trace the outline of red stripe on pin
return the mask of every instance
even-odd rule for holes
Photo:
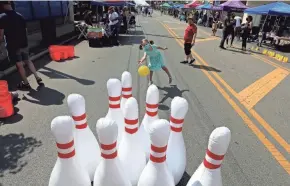
[[[57,147],[60,149],[67,149],[73,147],[74,143],[74,140],[71,141],[71,142],[64,144],[56,143]]]
[[[209,162],[205,159],[204,159],[203,163],[206,168],[211,169],[215,169],[220,168],[221,164],[217,165],[213,164]]]
[[[157,147],[151,144],[151,150],[157,153],[162,153],[166,152],[167,148],[167,145],[163,147]]]
[[[132,97],[132,94],[128,94],[130,95],[122,95],[123,98],[130,99],[128,98]]]
[[[225,155],[217,155],[213,153],[208,149],[207,148],[206,154],[211,158],[215,160],[223,160],[223,159]]]
[[[116,142],[112,144],[107,144],[109,145],[105,144],[101,144],[100,147],[104,150],[111,150],[115,148],[117,144],[117,142]]]
[[[171,126],[171,130],[175,132],[182,132],[182,127],[179,128]]]
[[[120,100],[120,96],[116,97],[110,97],[109,95],[109,101],[119,101]]]
[[[146,111],[146,114],[151,117],[153,117],[157,115],[159,113],[157,111],[155,112]]]
[[[120,104],[109,104],[109,108],[111,108],[115,109],[120,108]]]
[[[72,116],[73,120],[76,121],[80,121],[86,119],[86,114],[84,113],[83,115],[77,116]]]
[[[150,160],[153,162],[158,163],[162,163],[166,161],[166,155],[162,157],[156,157],[150,154]]]
[[[152,109],[158,108],[158,104],[150,104],[146,103],[146,107]]]
[[[83,123],[85,124],[76,125],[76,129],[85,129],[87,127],[87,123]]]
[[[131,129],[126,127],[125,126],[125,131],[130,134],[134,134],[135,133],[138,131],[138,128]]]
[[[58,157],[63,159],[67,159],[73,157],[75,154],[75,148],[72,152],[68,153],[64,154],[66,153],[62,153],[58,152]]]
[[[175,124],[182,124],[184,121],[184,119],[177,119],[171,116],[170,117],[170,121]]]
[[[111,154],[107,154],[101,153],[101,156],[106,159],[113,159],[117,157],[117,151],[115,151],[115,152]]]
[[[132,91],[132,87],[128,87],[126,88],[122,88],[122,91]]]
[[[138,119],[132,120],[126,119],[125,117],[125,123],[129,125],[134,125],[138,123]]]

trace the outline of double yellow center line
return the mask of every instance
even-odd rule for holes
[[[264,134],[254,123],[243,110],[231,97],[224,89],[214,78],[213,76],[219,80],[221,84],[223,84],[234,97],[238,98],[238,94],[215,72],[210,72],[214,75],[212,75],[206,70],[202,69],[203,73],[207,76],[210,81],[217,89],[228,102],[232,107],[240,116],[243,120],[246,125],[247,125],[263,144],[277,161],[285,170],[290,175],[290,164],[288,160],[281,154],[275,146]],[[251,113],[269,133],[273,136],[275,140],[279,142],[284,149],[289,153],[290,151],[290,147],[288,143],[273,129],[272,129],[270,125],[251,108]],[[163,25],[168,32],[172,35],[180,46],[183,47],[183,40],[179,39],[178,38],[177,34],[172,31],[168,26],[159,21],[158,22]],[[206,66],[209,66],[202,57],[198,55],[195,51],[192,50],[193,55],[198,59],[196,62],[198,65],[202,64]]]

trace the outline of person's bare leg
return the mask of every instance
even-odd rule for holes
[[[153,82],[152,79],[153,75],[153,71],[150,71],[149,80],[149,81],[150,86]]]
[[[32,62],[33,61],[27,60],[29,61],[25,61],[25,62],[30,70],[34,75],[36,79],[40,79],[40,78],[37,73],[34,65]]]
[[[167,67],[165,66],[162,67],[162,68],[166,73],[167,74],[169,79],[169,83],[173,82],[172,81],[172,77]]]
[[[17,62],[16,65],[16,66],[21,77],[24,83],[24,84],[28,84],[29,83],[26,76],[26,72],[22,61],[21,62]]]

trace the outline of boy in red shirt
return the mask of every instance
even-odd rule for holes
[[[195,25],[192,17],[188,17],[188,25],[185,31],[184,36],[184,51],[186,56],[185,61],[181,62],[184,63],[188,63],[188,59],[190,59],[189,65],[190,64],[191,64],[196,60],[192,57],[191,50],[192,46],[194,46],[197,33],[197,29],[196,25]]]

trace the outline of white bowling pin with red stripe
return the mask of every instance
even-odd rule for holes
[[[170,132],[169,122],[166,120],[162,119],[154,121],[151,126],[150,124],[148,131],[149,130],[151,145],[150,159],[143,171],[140,177],[138,184],[138,186],[174,186],[174,179],[172,174],[168,169],[166,162],[166,155],[167,143],[169,138]]]
[[[102,159],[96,170],[94,178],[94,186],[132,186],[129,180],[125,174],[126,168],[122,167],[119,158],[118,160],[117,145],[118,127],[115,121],[108,118],[102,118],[97,121],[96,128],[97,133],[99,140],[101,148],[101,153]]]
[[[136,99],[132,97],[126,101],[126,102],[124,106],[125,128],[125,132],[123,134],[122,141],[121,141],[118,149],[119,153],[119,158],[123,167],[126,169],[125,172],[130,180],[133,186],[136,186],[138,182],[140,176],[146,164],[146,156],[144,150],[144,148],[142,148],[142,144],[140,142],[140,137],[137,132],[138,132],[139,125],[138,116],[138,104]]]
[[[174,97],[174,98],[171,103],[171,112],[170,121],[171,131],[168,143],[167,154],[167,164],[169,169],[172,173],[174,178],[175,184],[176,185],[178,184],[182,177],[184,173],[186,166],[186,149],[182,132],[182,128],[184,121],[185,115],[187,114],[188,108],[188,103],[185,98],[179,97]]]
[[[116,79],[109,79],[107,82],[107,87],[109,99],[109,108],[106,118],[111,118],[109,119],[115,120],[118,126],[118,140],[120,143],[124,129],[124,118],[123,113],[120,107],[121,89],[122,88],[120,80]]]
[[[58,157],[54,167],[51,173],[48,186],[67,186],[65,185],[74,186],[91,186],[91,182],[88,174],[79,163],[79,162],[75,155],[74,139],[73,135],[74,125],[72,118],[68,116],[58,116],[52,120],[51,125],[51,131],[56,140],[57,149],[58,153]]]
[[[201,164],[192,176],[187,185],[188,186],[193,186],[194,181],[199,181],[202,186],[222,186],[221,167],[222,162],[227,151],[231,138],[231,133],[229,129],[225,127],[219,127],[214,130],[211,134],[209,138],[208,148],[206,152],[205,158]]]
[[[122,73],[121,81],[122,85],[122,90],[121,107],[121,108],[124,113],[124,106],[128,98],[132,97],[132,77],[130,72],[126,71]]]
[[[146,112],[140,126],[139,133],[141,141],[142,144],[146,155],[146,159],[147,161],[149,160],[150,150],[150,139],[148,131],[148,128],[152,123],[153,122],[159,119],[158,113],[159,99],[159,91],[156,85],[153,84],[148,87],[146,97]]]
[[[75,137],[75,141],[76,155],[80,162],[80,163],[87,171],[90,177],[91,181],[93,181],[96,168],[99,163],[101,158],[100,155],[100,150],[99,145],[94,135],[89,127],[87,123],[85,103],[85,101],[84,97],[78,94],[70,94],[67,99],[67,101],[68,107],[74,121],[75,125],[75,131],[74,135]]]

